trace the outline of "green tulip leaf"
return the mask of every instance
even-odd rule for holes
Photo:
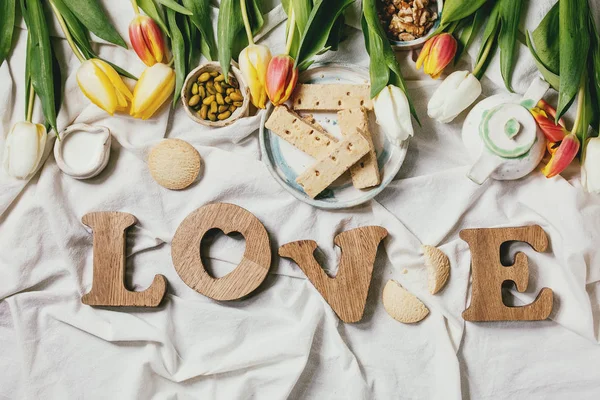
[[[167,18],[171,36],[171,47],[173,55],[176,75],[176,81],[173,104],[173,108],[175,108],[179,99],[186,75],[186,67],[187,63],[184,37],[177,23],[176,13],[173,9],[169,8],[167,10]]]
[[[472,44],[489,16],[491,8],[486,5],[478,10],[463,28],[459,37],[459,42],[460,44],[459,49],[455,57],[455,64],[459,61],[462,56],[468,49]]]
[[[50,36],[41,2],[41,0],[24,0],[25,8],[23,11],[27,15],[26,20],[31,41],[28,54],[29,75],[31,79],[35,92],[40,99],[42,104],[43,113],[47,123],[58,133],[56,115],[53,60],[52,48],[50,42]]]
[[[68,30],[85,59],[97,58],[106,62],[110,65],[121,75],[137,81],[138,78],[122,68],[105,59],[100,58],[93,49],[89,37],[89,32],[86,27],[82,24],[66,5],[63,0],[51,0],[53,4],[65,21]]]
[[[3,0],[0,6],[0,67],[8,56],[11,50],[13,37],[16,12],[16,0]]]
[[[234,42],[244,30],[244,26],[241,11],[239,4],[239,0],[221,0],[218,21],[217,36],[219,59],[224,76],[228,79],[231,61],[233,57],[233,50]]]
[[[458,21],[471,15],[474,13],[489,0],[472,0],[468,1],[460,0],[445,0],[443,9],[441,25],[446,26],[455,21]]]
[[[93,50],[88,36],[89,32],[71,11],[64,2],[63,0],[51,0],[51,1],[65,21],[65,22],[70,33],[78,47],[82,52],[86,59],[92,58],[93,54]]]
[[[178,3],[177,1],[173,0],[156,0],[157,2],[174,11],[181,14],[188,15],[193,15],[193,12]]]
[[[247,11],[252,33],[255,34],[261,29],[264,24],[264,20],[258,4],[256,0],[222,0],[220,4],[217,33],[219,58],[218,58],[224,74],[227,80],[230,68],[231,60],[238,57],[240,51],[248,45],[248,40],[244,25],[240,1],[246,1]]]
[[[406,95],[409,102],[411,114],[420,126],[420,121],[408,92],[398,61],[380,22],[377,11],[376,0],[363,0],[363,14],[361,22],[366,48],[370,58],[370,73],[371,97],[374,98],[389,84],[399,87]]]
[[[497,43],[497,38],[501,22],[501,0],[495,4],[487,21],[486,27],[483,33],[480,50],[478,55],[473,73],[478,79],[481,79],[493,57]]]
[[[154,0],[137,0],[138,6],[151,18],[156,21],[166,35],[170,37],[169,31],[164,19],[156,5]]]
[[[527,45],[536,63],[538,69],[544,78],[555,90],[559,90],[560,84],[560,77],[556,74],[548,69],[541,60],[533,46],[532,40],[530,36],[529,31],[526,35],[526,39]]]
[[[122,47],[127,48],[127,45],[123,39],[119,34],[110,21],[108,17],[98,2],[98,0],[63,0],[63,1],[77,18],[86,28],[97,36],[111,43]]]
[[[318,0],[315,4],[312,10],[300,42],[296,64],[303,63],[310,60],[327,46],[331,33],[339,18],[343,16],[343,12],[356,0]],[[338,25],[337,29],[340,29]]]
[[[313,0],[282,0],[282,6],[288,17],[286,25],[286,37],[288,37],[290,28],[292,9],[292,7],[298,8],[299,5],[307,9],[306,14],[309,15],[312,9],[313,4]],[[308,17],[304,21],[304,25],[300,17],[300,21],[296,20],[296,23],[294,29],[295,30],[290,47],[290,54],[295,60],[297,57],[301,39]],[[302,66],[308,65],[307,63]],[[295,10],[294,13],[298,13]]]
[[[502,6],[501,11],[501,27],[498,40],[500,49],[500,62],[501,72],[506,88],[512,92],[512,87],[511,83],[513,71],[514,71],[517,41],[517,37],[521,14],[523,0],[499,0]]]
[[[532,33],[532,42],[534,45],[540,60],[548,70],[558,75],[560,68],[559,25],[559,3],[557,2],[544,18],[540,24]]]
[[[189,17],[193,23],[200,32],[202,37],[203,44],[206,50],[202,52],[209,60],[216,60],[218,56],[218,51],[213,28],[211,16],[211,11],[210,0],[183,0],[184,6],[194,14]],[[222,3],[220,8],[222,9],[223,5]],[[239,4],[237,8],[239,9]]]
[[[559,97],[556,118],[556,122],[566,113],[573,101],[580,87],[580,83],[586,67],[589,52],[590,42],[589,23],[588,19],[589,15],[588,0],[560,0],[559,30],[560,42],[560,84]]]

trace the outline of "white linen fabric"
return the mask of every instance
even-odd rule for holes
[[[262,161],[257,136],[260,114],[226,128],[210,130],[193,123],[180,108],[164,107],[152,120],[144,122],[121,114],[111,118],[81,95],[74,76],[79,63],[61,37],[54,38],[66,84],[59,122],[60,129],[76,122],[108,126],[114,136],[110,166],[97,178],[81,182],[61,174],[51,154],[38,175],[25,184],[0,175],[0,397],[35,399],[392,399],[597,399],[600,395],[600,254],[600,197],[584,194],[576,167],[563,177],[548,180],[537,172],[517,182],[490,181],[479,187],[466,178],[469,161],[460,137],[464,114],[447,126],[426,118],[427,101],[439,83],[414,70],[414,53],[398,54],[422,123],[411,141],[407,159],[395,181],[376,200],[355,209],[335,212],[317,210],[294,199],[273,180]],[[173,269],[169,245],[178,226],[191,211],[213,202],[229,202],[246,208],[261,220],[270,234],[273,256],[272,272],[257,292],[242,301],[222,303],[206,298],[185,285]],[[467,323],[460,316],[470,299],[470,251],[458,235],[461,229],[540,224],[550,237],[550,251],[540,255],[524,244],[511,246],[511,253],[522,250],[529,256],[531,276],[526,293],[511,291],[517,305],[532,302],[543,286],[553,288],[556,298],[551,320],[541,322]],[[391,232],[377,258],[364,318],[357,324],[343,324],[295,264],[276,256],[278,246],[295,240],[317,240],[326,270],[335,275],[340,253],[332,244],[336,233],[365,225],[381,225]],[[81,222],[82,215],[95,211],[132,212],[140,221],[128,234],[126,285],[135,290],[146,289],[156,274],[165,274],[169,283],[165,302],[156,310],[91,308],[80,301],[92,286],[92,234]],[[155,184],[145,163],[149,149],[165,137],[184,139],[196,147],[206,162],[200,181],[187,190],[173,193]],[[0,68],[0,147],[13,124],[24,116],[24,72],[26,31],[19,31],[13,57]],[[380,300],[384,284],[393,278],[419,297],[432,311],[427,319],[414,326],[400,324],[387,315]],[[438,245],[452,260],[451,280],[440,296],[429,295],[420,244]],[[203,250],[213,275],[223,276],[234,268],[244,252],[244,240],[216,235]],[[366,67],[368,62],[361,31],[350,27],[340,50],[322,56],[323,61],[349,62]],[[273,2],[263,40],[276,55],[284,49],[284,14]],[[134,53],[96,42],[101,55],[139,75],[143,66]],[[536,70],[526,50],[521,46],[514,81],[515,91],[524,92]],[[124,38],[132,15],[128,1],[107,0],[103,2]],[[554,1],[527,1],[526,29],[535,27]],[[505,91],[496,60],[483,81],[485,96]],[[353,9],[347,23],[357,27],[357,9]],[[469,69],[469,59],[457,69]]]

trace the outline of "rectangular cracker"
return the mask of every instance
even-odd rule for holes
[[[344,137],[351,136],[356,133],[361,133],[369,143],[370,149],[369,153],[350,169],[354,187],[358,189],[364,189],[376,186],[381,183],[381,179],[375,150],[371,133],[369,129],[369,120],[367,110],[363,107],[359,108],[344,110],[338,112],[338,123]]]
[[[300,116],[286,106],[277,106],[264,126],[303,152],[317,159],[324,157],[330,152],[333,145],[339,141],[329,134],[319,125],[307,118]]]
[[[312,198],[314,198],[333,183],[333,182],[348,170],[368,153],[370,149],[369,143],[360,133],[354,133],[338,143],[332,146],[331,151],[328,155],[320,159],[297,178],[296,182],[303,187],[304,191]]]
[[[292,98],[292,109],[300,111],[308,111],[312,110],[319,111],[337,111],[364,106],[368,109],[372,109],[373,105],[370,96],[370,85],[338,84],[298,84],[294,92]]]

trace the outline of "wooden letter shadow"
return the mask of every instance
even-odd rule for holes
[[[503,266],[500,261],[500,248],[503,243],[511,241],[519,241],[528,243],[538,252],[544,252],[548,246],[548,239],[546,234],[540,226],[530,226],[518,228],[473,229],[460,231],[460,237],[468,243],[472,254],[472,294],[470,306],[463,313],[463,318],[467,321],[475,322],[494,321],[529,321],[544,320],[548,318],[553,308],[553,290],[546,288],[542,289],[534,302],[528,305],[520,307],[508,307],[503,303],[501,285],[506,281],[514,282],[518,291],[523,292],[527,289],[529,276],[529,269],[527,256],[520,252],[516,254],[514,265],[507,267]]]
[[[228,204],[219,203],[204,206],[189,215],[179,226],[172,243],[172,257],[175,268],[180,277],[189,287],[210,298],[222,301],[237,300],[251,293],[263,282],[267,275],[271,264],[271,253],[269,237],[263,224],[252,214],[239,206]],[[243,235],[246,241],[246,249],[241,262],[233,271],[221,278],[217,279],[209,275],[202,262],[200,251],[201,240],[208,231],[215,228],[220,228],[226,235],[236,231]]]
[[[355,229],[341,233],[335,237],[334,242],[341,250],[341,258],[338,272],[335,278],[329,277],[315,259],[314,252],[317,248],[317,242],[308,240],[299,241],[283,245],[279,250],[280,257],[289,258],[296,262],[311,282],[343,322],[352,323],[360,321],[363,315],[372,276],[373,268],[378,247],[381,242],[388,234],[387,230],[381,227],[370,226]]]
[[[116,212],[97,212],[83,215],[82,222],[93,230],[93,279],[91,291],[82,297],[82,303],[92,306],[139,307],[158,307],[166,292],[166,278],[162,275],[156,275],[151,285],[147,290],[140,292],[129,291],[124,284],[126,261],[126,229],[136,224],[138,220],[131,214]]]

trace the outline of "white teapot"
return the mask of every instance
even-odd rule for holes
[[[508,93],[500,94],[487,98],[476,105],[468,115],[463,126],[462,139],[474,163],[468,174],[469,179],[481,186],[489,177],[498,180],[516,180],[522,178],[532,172],[538,165],[544,156],[546,149],[546,139],[530,111],[542,98],[549,88],[549,84],[540,78],[536,78],[531,85],[525,96]]]

